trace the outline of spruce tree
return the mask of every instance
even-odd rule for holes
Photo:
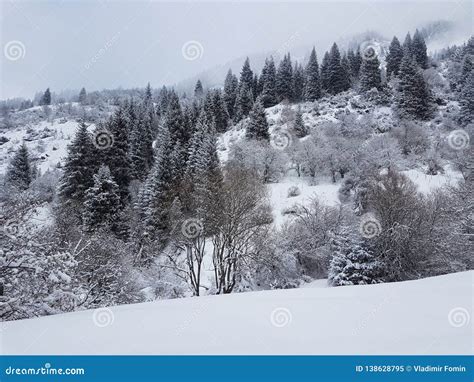
[[[324,91],[329,91],[330,83],[330,75],[329,70],[330,60],[329,51],[328,53],[327,51],[323,57],[321,68],[321,83],[322,89],[326,90]]]
[[[405,38],[403,45],[403,55],[405,56],[406,54],[411,55],[412,55],[412,39],[410,33],[408,32]]]
[[[415,60],[419,66],[423,69],[428,69],[428,62],[427,49],[426,44],[422,35],[418,30],[415,31],[411,45],[411,51]]]
[[[339,93],[348,89],[347,79],[346,75],[345,70],[341,63],[341,56],[338,47],[335,42],[331,48],[329,55],[328,74],[328,92],[331,94],[335,94]]]
[[[158,146],[156,150],[154,165],[148,177],[141,194],[141,208],[146,229],[146,233],[152,240],[157,239],[164,243],[167,239],[170,228],[169,213],[169,209],[177,193],[173,187],[173,183],[176,175],[174,165],[170,158],[174,148],[170,132],[165,125],[160,129],[158,137]]]
[[[32,180],[32,167],[30,163],[29,155],[28,150],[24,142],[19,148],[14,155],[8,166],[5,177],[6,183],[21,191],[28,189]]]
[[[411,117],[422,119],[427,119],[431,113],[431,94],[425,81],[423,75],[411,54],[406,52],[403,58],[400,68],[397,100],[397,104],[402,114],[406,114]]]
[[[164,124],[169,132],[172,140],[173,144],[178,140],[180,141],[183,146],[187,146],[190,136],[190,131],[187,130],[187,127],[184,123],[184,119],[182,110],[179,98],[174,90],[169,93],[168,100],[168,105],[164,119]]]
[[[93,175],[97,167],[96,153],[90,136],[87,129],[87,125],[83,122],[81,122],[74,138],[68,148],[68,154],[63,169],[63,174],[60,180],[59,185],[58,193],[62,200],[66,202],[72,201],[82,203],[84,199],[85,191],[93,185]]]
[[[185,198],[187,211],[192,211],[194,216],[203,219],[206,227],[209,225],[211,218],[210,213],[214,210],[213,206],[216,202],[217,194],[220,189],[220,184],[222,181],[222,176],[219,162],[217,154],[215,130],[212,124],[207,123],[204,118],[199,118],[193,137],[191,139],[188,160],[186,165],[185,180],[184,184],[187,188],[187,194]]]
[[[80,92],[78,98],[78,102],[82,105],[86,105],[87,101],[87,96],[86,89],[83,87]]]
[[[365,92],[375,88],[379,90],[381,89],[381,78],[380,63],[376,55],[368,59],[364,59],[360,71],[360,88],[362,92]]]
[[[308,63],[305,69],[305,89],[304,96],[305,100],[311,102],[316,100],[321,97],[321,82],[319,72],[319,66],[315,49],[313,46],[309,59]]]
[[[202,85],[201,81],[198,79],[194,89],[194,97],[198,99],[202,98],[204,94],[203,86]]]
[[[299,106],[295,114],[295,118],[293,128],[297,137],[302,138],[308,135],[309,134],[309,130],[307,126],[305,125],[303,120],[301,108]]]
[[[344,54],[341,60],[342,72],[343,79],[344,89],[347,90],[351,87],[351,72],[349,60],[346,54]]]
[[[252,86],[252,93],[255,100],[260,94],[259,87],[259,79],[257,74],[255,73],[253,77]]]
[[[253,105],[253,96],[252,89],[248,87],[244,82],[243,85],[239,87],[235,105],[234,110],[235,108],[235,113],[234,120],[239,121],[244,118],[247,117]]]
[[[463,123],[467,124],[471,123],[474,119],[474,71],[471,71],[470,75],[467,78],[464,84],[462,89],[460,102],[461,106],[461,119]]]
[[[293,72],[293,101],[296,102],[300,102],[303,100],[305,87],[305,76],[303,67],[297,62],[295,62],[295,64]]]
[[[224,87],[224,101],[228,112],[229,118],[233,119],[235,114],[234,108],[236,101],[238,89],[238,81],[237,77],[233,74],[231,70],[229,70],[226,76]]]
[[[129,189],[128,189],[132,175],[132,164],[129,155],[130,146],[129,141],[129,136],[130,132],[128,130],[129,126],[125,107],[121,106],[110,119],[107,125],[107,129],[113,138],[113,144],[100,152],[103,159],[103,163],[108,166],[113,177],[119,187],[120,191],[121,200],[125,203],[129,196]]]
[[[93,232],[96,228],[105,227],[115,229],[115,222],[120,210],[120,200],[119,187],[113,179],[108,166],[101,166],[97,174],[93,175],[93,185],[86,191],[84,203],[83,222],[84,230],[88,232]]]
[[[250,65],[249,58],[247,57],[242,68],[240,75],[239,83],[239,87],[243,87],[244,86],[248,88],[246,89],[252,90],[253,88],[253,73],[250,67]]]
[[[129,108],[129,122],[130,126],[127,131],[130,131],[130,148],[129,150],[131,163],[131,167],[133,178],[141,180],[145,179],[153,164],[153,127],[155,115],[152,105],[148,102],[144,102],[136,108],[132,102]]]
[[[392,75],[398,75],[400,67],[401,62],[403,58],[403,49],[399,41],[395,35],[392,40],[389,48],[389,52],[386,58],[386,67],[387,77],[390,77]]]
[[[212,92],[212,108],[215,121],[215,128],[218,133],[223,133],[227,131],[229,122],[229,116],[225,104],[224,98],[222,93],[220,89],[217,89]]]
[[[51,103],[51,95],[50,90],[51,89],[47,88],[43,95],[41,99],[41,105],[50,105]]]
[[[276,88],[276,70],[274,62],[273,57],[268,58],[270,59],[266,59],[265,64],[260,77],[260,81],[262,82],[262,86],[261,99],[263,104],[265,108],[273,106],[278,103],[277,99]]]
[[[347,239],[336,245],[336,252],[330,263],[328,274],[328,283],[333,286],[356,285],[364,285],[384,282],[383,275],[384,271],[383,263],[376,258],[374,252],[369,245],[364,240],[356,239]]]
[[[257,99],[249,115],[250,119],[247,128],[246,132],[246,136],[248,139],[265,140],[269,141],[270,137],[269,130],[269,126],[266,118],[266,114],[261,99]]]
[[[293,98],[293,71],[290,54],[288,53],[283,59],[280,63],[277,71],[276,78],[276,90],[279,103],[283,100],[291,101]]]

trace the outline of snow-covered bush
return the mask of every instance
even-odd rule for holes
[[[295,197],[301,194],[301,193],[300,189],[296,186],[292,186],[288,189],[287,196],[288,198]]]

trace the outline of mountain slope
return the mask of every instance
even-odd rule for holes
[[[302,289],[282,290],[171,300],[122,306],[5,323],[1,324],[1,353],[6,354],[470,354],[472,350],[472,324],[469,319],[472,314],[472,284],[474,272],[470,271],[414,281],[389,284],[327,288],[320,281]]]

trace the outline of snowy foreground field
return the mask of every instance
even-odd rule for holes
[[[378,285],[325,288],[325,282],[315,281],[306,288],[190,298],[120,306],[109,309],[99,309],[6,323],[1,323],[1,354],[279,354],[472,354],[472,289],[474,272],[470,271],[414,281]]]

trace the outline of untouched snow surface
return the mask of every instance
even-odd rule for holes
[[[311,288],[271,291],[170,300],[121,306],[5,323],[0,324],[1,352],[5,354],[265,354],[472,354],[472,291],[474,271],[470,271],[408,282],[362,286],[323,288],[320,281]]]

